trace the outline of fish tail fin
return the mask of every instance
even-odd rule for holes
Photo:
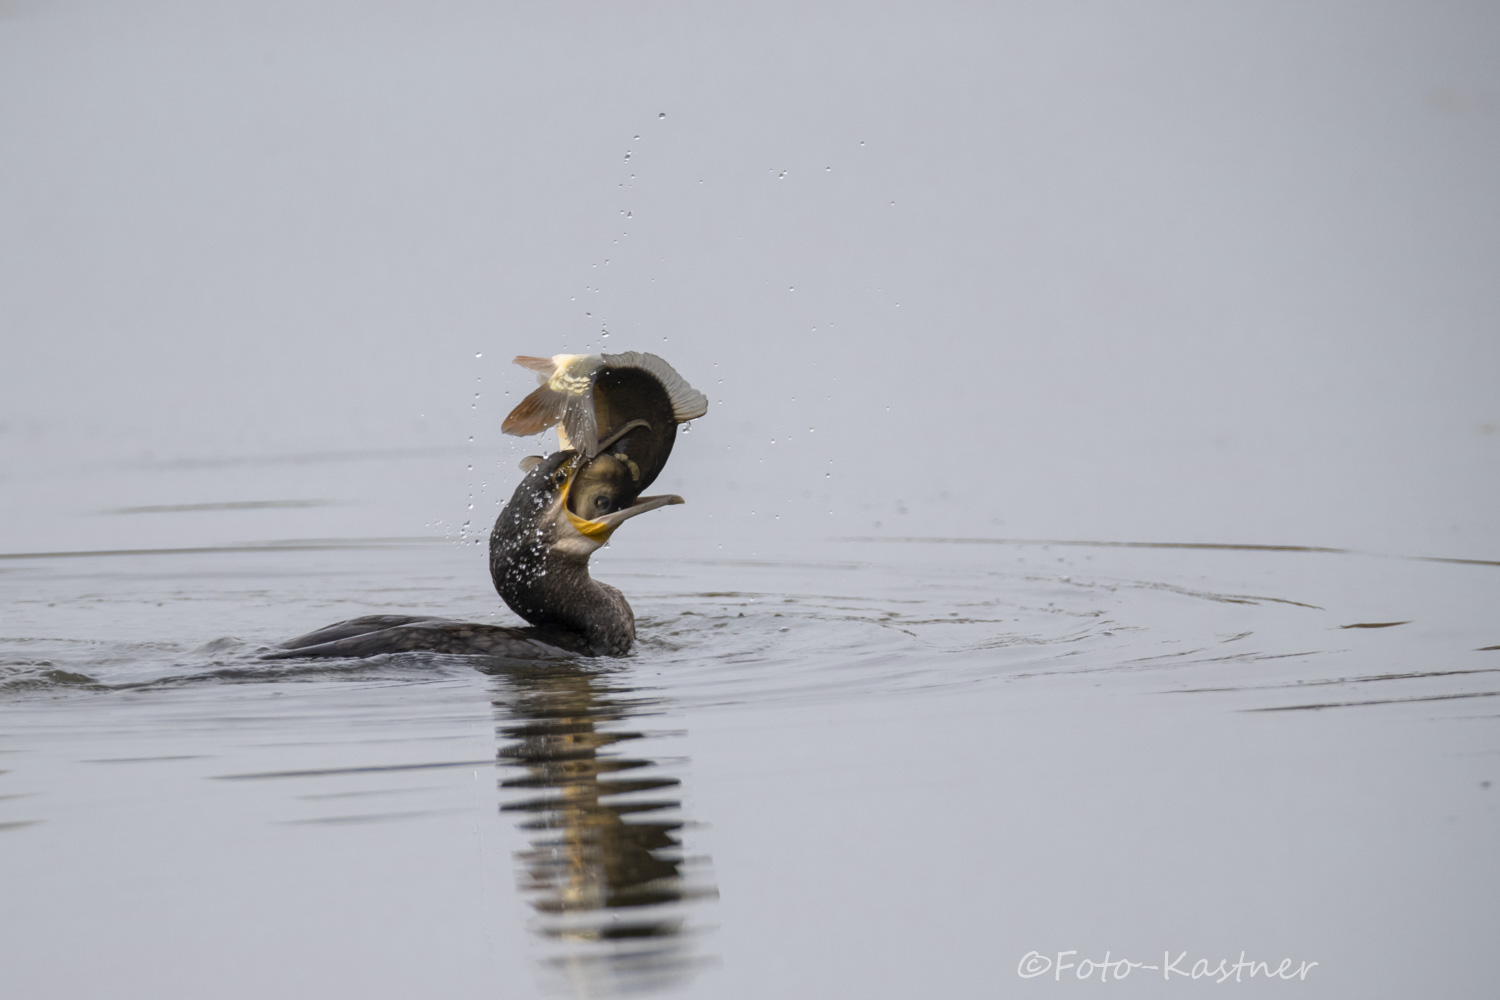
[[[695,389],[668,363],[657,355],[641,352],[626,352],[621,354],[602,356],[605,363],[612,367],[640,369],[654,376],[661,384],[668,395],[674,412],[674,418],[679,424],[704,416],[708,407],[708,399],[703,393]]]

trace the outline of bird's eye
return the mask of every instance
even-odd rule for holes
[[[601,511],[608,511],[613,505],[612,498],[604,495],[598,495],[594,501],[594,506]]]
[[[565,472],[560,471],[554,475],[554,481],[559,487],[565,484],[567,477]]]

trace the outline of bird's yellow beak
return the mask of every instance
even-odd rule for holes
[[[595,519],[587,519],[574,514],[568,506],[568,495],[577,474],[586,463],[575,461],[569,471],[561,492],[562,509],[573,528],[585,537],[602,545],[606,543],[616,528],[625,521],[635,516],[663,506],[686,503],[682,497],[674,495],[639,497],[633,505]]]

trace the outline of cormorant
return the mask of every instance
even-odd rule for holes
[[[407,651],[502,655],[529,658],[560,654],[624,655],[635,642],[634,615],[622,592],[589,576],[588,559],[625,520],[659,507],[685,502],[677,495],[640,496],[665,466],[675,439],[677,423],[704,414],[708,402],[659,357],[631,352],[619,355],[561,355],[547,363],[563,374],[562,391],[547,382],[507,416],[504,429],[511,433],[538,433],[557,421],[564,448],[544,458],[532,455],[521,462],[526,474],[497,519],[490,538],[490,572],[497,591],[511,609],[531,624],[527,627],[485,625],[432,617],[376,615],[341,622],[288,641],[267,658],[360,657]],[[588,448],[566,447],[588,441]],[[537,359],[517,358],[529,366]]]

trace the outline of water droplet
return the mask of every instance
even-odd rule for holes
[[[778,175],[778,179],[784,179],[788,173],[786,171],[781,171]]]
[[[638,141],[640,140],[640,136],[636,134],[633,138],[634,141]]]
[[[629,161],[631,158],[631,151],[626,151],[624,158],[625,161]]]
[[[665,112],[662,112],[658,114],[658,118],[659,120],[667,118]]]
[[[792,292],[796,291],[794,286],[789,286],[788,290],[790,291],[788,292]]]
[[[474,356],[477,360],[478,359],[482,358],[482,352],[476,352]]]

